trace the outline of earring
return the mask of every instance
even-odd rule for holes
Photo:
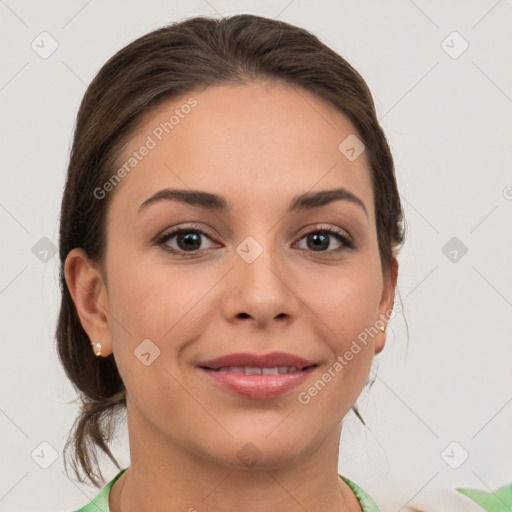
[[[379,327],[379,329],[383,332],[385,332],[387,327],[387,324],[384,325]]]
[[[101,354],[101,343],[96,343],[96,350],[95,348],[94,352],[96,356],[100,356]],[[92,343],[92,344],[94,348],[94,343]]]

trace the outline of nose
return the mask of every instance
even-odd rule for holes
[[[297,279],[292,274],[292,270],[282,256],[271,246],[272,242],[267,237],[268,243],[261,244],[248,237],[245,242],[240,243],[233,257],[234,265],[226,280],[222,305],[222,310],[226,319],[231,322],[238,322],[253,323],[256,328],[265,328],[270,326],[274,320],[279,320],[279,324],[291,322],[297,316],[300,304],[294,287],[297,283]]]

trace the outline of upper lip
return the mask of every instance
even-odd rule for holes
[[[242,353],[234,353],[198,363],[198,366],[212,369],[216,369],[224,367],[249,367],[262,368],[285,367],[295,367],[299,369],[303,369],[309,366],[315,365],[315,363],[298,356],[292,354],[281,352],[274,352],[266,354]]]

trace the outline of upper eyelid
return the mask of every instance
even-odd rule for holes
[[[170,230],[165,230],[162,234],[157,236],[155,239],[160,240],[174,236],[179,233],[185,231],[197,231],[215,241],[215,236],[209,233],[206,229],[193,226],[179,226],[179,227],[168,229]]]

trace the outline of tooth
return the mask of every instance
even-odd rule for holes
[[[223,367],[218,370],[222,372],[227,372],[240,374],[244,374],[244,368],[242,367]]]
[[[217,369],[216,371],[228,373],[232,373],[250,375],[271,375],[284,374],[298,371],[297,367],[278,366],[280,367],[265,368],[251,367],[222,367]]]
[[[245,375],[251,375],[262,374],[262,370],[261,368],[253,367],[246,367],[245,370]]]

